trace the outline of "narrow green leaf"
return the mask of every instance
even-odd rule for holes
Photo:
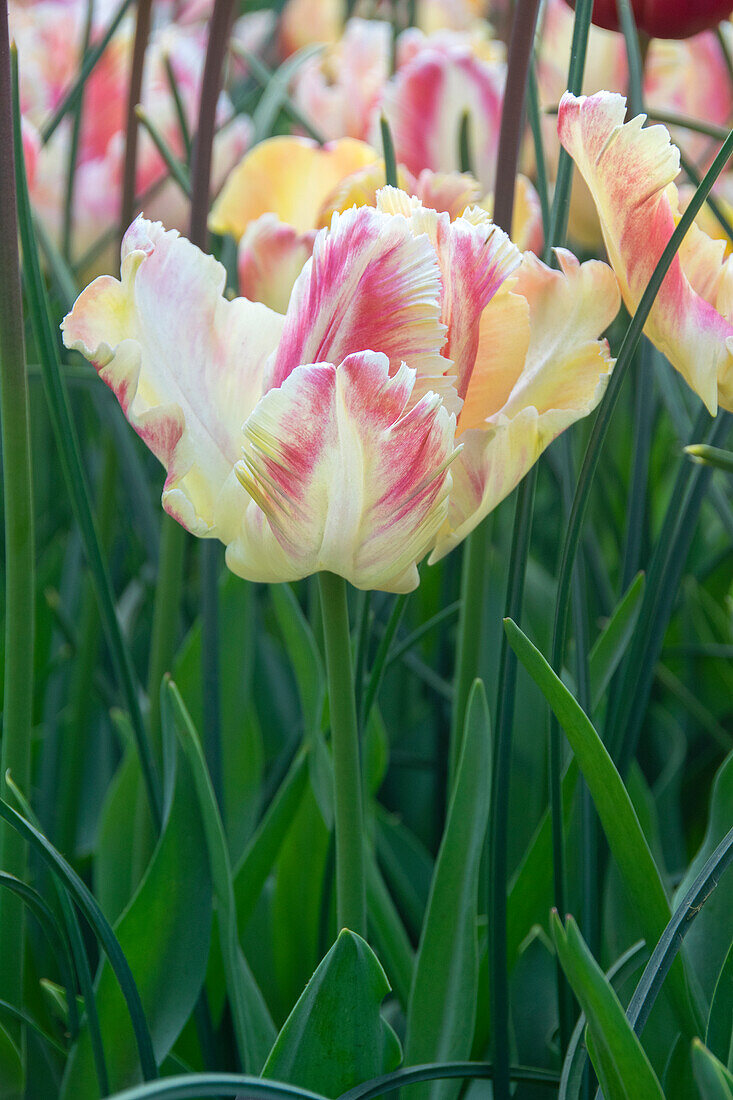
[[[461,754],[446,824],[436,863],[418,952],[408,1008],[405,1056],[409,1064],[465,1057],[471,1053],[478,983],[478,939],[477,934],[479,865],[488,822],[491,786],[491,741],[489,713],[482,681],[476,680],[469,696]],[[457,1085],[443,1082],[424,1087],[420,1095],[436,1100],[456,1094]]]
[[[604,693],[625,651],[638,619],[644,591],[645,578],[643,573],[638,573],[617,606],[608,622],[594,644],[589,656],[589,665],[592,705],[594,712],[600,703]]]
[[[140,887],[115,926],[115,932],[131,967],[146,1014],[158,1064],[168,1054],[190,1015],[197,1000],[204,979],[209,950],[212,908],[212,895],[204,831],[191,771],[183,756],[174,767],[174,791],[161,836]],[[134,1083],[139,1075],[137,1052],[124,1001],[109,964],[104,964],[97,978],[94,990],[110,1085],[118,1089]],[[95,1100],[98,1093],[89,1032],[84,1026],[66,1069],[62,1096],[74,1100]]]
[[[149,1084],[142,1085],[117,1093],[107,1100],[198,1100],[202,1097],[216,1097],[230,1099],[233,1093],[243,1092],[248,1097],[266,1100],[325,1100],[319,1094],[293,1086],[276,1082],[265,1081],[260,1078],[249,1075],[229,1073],[202,1073],[171,1077]]]
[[[337,1097],[347,1089],[369,1078],[394,1069],[400,1062],[401,1050],[398,1038],[381,1017],[380,1005],[390,988],[380,963],[366,942],[348,929],[344,929],[318,967],[280,1032],[264,1068],[263,1075],[319,1091],[329,1097]]]
[[[733,909],[733,873],[729,872],[720,882],[707,900],[686,936],[685,949],[708,1004],[711,1002],[718,977],[729,950],[732,933],[730,916]],[[675,894],[675,905],[680,902],[717,846],[730,828],[733,803],[733,751],[722,763],[715,777],[711,793],[707,828],[702,845],[689,866]]]
[[[191,766],[204,828],[212,882],[217,905],[220,943],[239,1057],[243,1068],[248,1071],[259,1071],[272,1041],[275,1031],[264,1001],[244,957],[238,940],[236,908],[228,848],[216,800],[197,733],[175,683],[168,681],[167,699],[172,709],[179,738]]]
[[[589,1048],[606,1100],[665,1100],[661,1086],[637,1037],[626,1019],[623,1009],[613,989],[589,951],[572,917],[568,917],[564,928],[558,916],[553,914],[552,929],[558,954],[562,967],[585,1014],[592,1043]]]
[[[612,853],[648,944],[655,944],[661,937],[670,919],[671,913],[660,875],[624,784],[597,732],[585,713],[533,644],[512,620],[505,620],[505,628],[510,645],[545,696],[567,737],[589,789]],[[676,959],[670,971],[669,997],[684,1031],[690,1035],[696,1034],[697,1020],[692,1006],[681,959]]]
[[[707,1047],[729,1070],[733,1068],[733,942],[732,942],[718,977],[709,1013],[705,1041]]]
[[[685,447],[685,451],[696,463],[710,465],[733,474],[733,452],[705,444],[693,444]]]
[[[700,1100],[733,1100],[733,1077],[722,1063],[705,1047],[699,1039],[694,1039],[693,1044],[692,1057],[695,1077],[700,1093]]]
[[[139,992],[127,959],[113,930],[106,919],[96,900],[79,876],[42,833],[4,801],[0,800],[0,817],[20,833],[32,846],[85,916],[109,960],[125,1000],[135,1035],[135,1041],[143,1074],[146,1079],[156,1078],[157,1068],[149,1027]]]

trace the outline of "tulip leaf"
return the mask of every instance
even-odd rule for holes
[[[479,866],[489,815],[491,783],[491,741],[489,713],[482,681],[475,681],[468,700],[461,754],[445,828],[434,871],[415,968],[408,1009],[405,1054],[408,1065],[460,1059],[470,1056],[476,1011],[478,980],[478,942],[477,931]],[[459,1082],[436,1082],[422,1086],[421,1095],[435,1099],[457,1094]]]
[[[308,782],[308,753],[300,752],[296,757],[263,818],[243,854],[234,876],[234,888],[238,921],[240,932],[244,931],[250,919],[265,883],[274,865],[302,799]]]
[[[203,827],[190,768],[182,756],[173,760],[174,786],[162,833],[147,870],[135,894],[115,925],[115,932],[132,971],[146,1015],[157,1061],[161,1062],[172,1047],[192,1011],[204,980],[210,941],[212,907],[211,881]],[[109,962],[105,960],[95,982],[95,998],[111,1089],[117,1090],[136,1082],[139,1074],[139,1056],[125,1001]],[[89,1028],[84,1026],[68,1060],[61,1095],[66,1100],[97,1100],[98,1087]]]
[[[312,630],[291,587],[287,584],[271,585],[270,595],[278,623],[295,676],[303,714],[305,738],[320,728],[326,690],[323,662]]]
[[[261,730],[252,699],[253,664],[255,637],[254,606],[251,587],[236,576],[227,573],[219,587],[219,630],[228,643],[221,647],[220,672],[222,773],[223,781],[223,817],[233,862],[238,859],[250,838],[260,812],[264,756]],[[196,729],[201,729],[203,721],[202,648],[202,622],[198,619],[182,644],[173,667],[173,676]]]
[[[610,619],[596,641],[589,655],[589,669],[591,689],[592,709],[596,710],[611,679],[622,658],[639,616],[645,583],[645,575],[639,572],[614,610]]]
[[[520,660],[542,691],[565,733],[587,784],[610,848],[648,945],[654,945],[660,939],[671,917],[670,908],[659,872],[625,786],[597,732],[583,710],[537,649],[512,620],[504,620],[508,641]],[[697,1026],[681,958],[677,957],[671,966],[667,987],[671,1003],[685,1032],[692,1036]]]
[[[24,1071],[19,1050],[4,1027],[0,1024],[0,1100],[15,1100],[24,1093]]]
[[[337,1097],[354,1085],[395,1069],[401,1060],[400,1040],[380,1015],[380,1004],[391,988],[375,954],[362,938],[348,929],[344,929],[311,978],[280,1032],[264,1067],[263,1076],[317,1091],[328,1097]]]
[[[717,980],[708,1018],[705,1043],[708,1049],[730,1069],[733,1068],[733,943],[731,943]]]
[[[553,914],[552,929],[559,960],[586,1017],[588,1048],[606,1100],[664,1100],[664,1093],[641,1044],[627,1020],[622,1006],[613,989],[588,949],[572,917],[568,917],[564,928],[557,914]]]
[[[733,872],[724,876],[704,905],[685,938],[685,947],[708,1004],[712,999],[716,982],[730,947],[731,933],[730,915],[733,908]],[[731,807],[733,803],[733,752],[723,762],[717,772],[712,789],[706,834],[698,852],[688,868],[676,892],[676,899],[682,898],[708,859],[731,827]]]
[[[169,680],[165,702],[171,707],[180,741],[191,767],[205,834],[218,920],[220,945],[239,1058],[245,1072],[259,1072],[275,1033],[264,999],[251,973],[238,940],[237,917],[229,853],[223,826],[198,735],[175,684]]]
[[[701,1100],[733,1100],[733,1076],[726,1068],[697,1038],[693,1043],[692,1057],[695,1077],[698,1087]]]

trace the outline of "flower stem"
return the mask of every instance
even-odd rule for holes
[[[7,0],[3,0],[0,16],[0,378],[5,535],[6,585],[4,696],[0,791],[5,794],[5,775],[9,769],[17,786],[27,793],[30,783],[30,743],[33,695],[34,612],[34,544],[29,411],[21,293],[14,155],[12,89]],[[0,901],[0,995],[15,1006],[22,1004],[24,939],[23,907],[19,899],[2,890]],[[27,844],[7,825],[0,830],[0,866],[22,880],[26,874]]]
[[[120,230],[123,237],[135,214],[135,193],[138,141],[138,117],[135,110],[141,100],[145,57],[150,31],[152,0],[138,0],[135,35],[129,81],[126,123],[125,154],[124,158],[122,195],[120,211]]]
[[[362,936],[366,935],[366,907],[364,837],[361,776],[357,719],[354,691],[346,585],[342,578],[330,573],[320,573],[319,577],[327,668],[334,778],[336,858],[337,921],[339,929],[346,927]]]
[[[186,538],[183,528],[165,514],[162,521],[159,559],[148,669],[148,687],[150,736],[160,765],[161,761],[161,723],[160,694],[161,682],[166,671],[170,671],[178,636]]]

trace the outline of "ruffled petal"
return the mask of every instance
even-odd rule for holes
[[[377,209],[410,219],[412,230],[416,236],[426,235],[431,242],[438,258],[442,280],[441,319],[447,330],[447,342],[442,354],[453,362],[447,371],[455,380],[458,397],[463,399],[466,393],[476,357],[481,313],[502,284],[519,265],[521,257],[516,247],[502,230],[492,222],[488,214],[478,207],[472,207],[452,222],[449,215],[424,208],[418,198],[408,196],[394,188],[385,188],[378,194]]]
[[[123,240],[121,281],[103,275],[83,291],[62,325],[64,343],[89,359],[118,399],[127,419],[167,470],[162,506],[195,535],[217,537],[227,542],[239,525],[247,497],[235,483],[233,471],[241,452],[241,428],[260,396],[264,362],[278,341],[284,318],[263,306],[240,298],[230,302],[223,297],[226,273],[221,265],[174,232],[138,217]]]
[[[248,225],[239,243],[238,256],[238,276],[240,293],[252,301],[260,302],[279,313],[285,314],[295,282],[312,253],[315,231],[300,233],[292,227],[282,223],[274,214],[265,214]]]
[[[441,376],[449,365],[440,353],[445,341],[445,327],[441,322],[441,278],[435,251],[426,235],[416,239],[406,217],[393,217],[366,206],[334,215],[331,230],[318,232],[313,254],[295,284],[280,345],[268,368],[266,388],[279,386],[294,369],[302,364],[343,361],[348,355],[367,349],[382,352],[390,359],[390,371],[395,374],[404,360],[421,376]]]
[[[301,233],[315,228],[320,209],[330,193],[342,179],[378,159],[377,152],[364,142],[346,138],[321,147],[313,140],[302,137],[279,136],[260,142],[242,160],[230,175],[213,207],[209,219],[211,232],[232,234],[239,241],[248,223],[270,211]]]
[[[678,193],[673,181],[679,169],[679,153],[663,126],[643,127],[644,115],[625,123],[625,100],[619,95],[604,92],[577,99],[566,92],[559,105],[558,130],[561,142],[575,161],[587,183],[596,204],[609,257],[618,278],[627,307],[633,313],[679,218]],[[696,391],[713,415],[718,408],[718,378],[730,370],[731,358],[726,342],[733,334],[733,326],[716,309],[714,303],[721,274],[722,242],[710,242],[699,229],[692,245],[688,239],[673,261],[651,311],[644,331]]]
[[[491,334],[500,334],[494,362],[488,340],[471,381],[464,411],[473,415],[466,425],[459,421],[461,451],[454,465],[449,517],[430,560],[437,561],[456,545],[517,485],[551,441],[564,429],[593,410],[602,397],[614,364],[606,341],[597,339],[619,310],[620,296],[612,270],[595,259],[580,265],[571,253],[558,249],[559,271],[552,271],[531,253],[527,253],[512,291],[499,293],[488,306]],[[513,331],[523,317],[516,298],[527,302],[529,334],[525,361],[513,384],[524,337],[514,338]],[[485,420],[481,423],[474,387],[484,391],[487,408]],[[495,381],[498,394],[491,398],[490,383]],[[506,363],[499,359],[508,351]]]
[[[244,426],[244,457],[236,472],[255,503],[248,509],[238,536],[227,548],[227,564],[234,572],[256,581],[291,580],[323,570],[339,573],[359,588],[409,592],[419,582],[416,565],[431,545],[446,516],[455,423],[435,395],[427,395],[416,404],[410,404],[415,374],[403,364],[391,378],[387,356],[366,351],[347,357],[337,368],[325,363],[297,367],[281,385],[265,394]]]

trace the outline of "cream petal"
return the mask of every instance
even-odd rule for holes
[[[219,508],[223,490],[241,453],[241,427],[260,396],[264,363],[279,338],[284,318],[263,306],[240,298],[230,302],[223,295],[226,273],[221,265],[174,232],[138,217],[123,240],[121,281],[103,275],[83,291],[62,325],[64,343],[89,359],[115,394],[129,422],[168,471],[162,499],[165,510],[196,535],[218,537],[225,543],[240,523],[239,513]],[[239,493],[242,509],[247,495]]]
[[[606,341],[598,338],[619,310],[620,297],[614,274],[603,262],[591,260],[581,265],[570,253],[558,249],[559,271],[554,271],[527,252],[513,289],[495,296],[485,312],[496,315],[487,323],[488,331],[501,335],[492,363],[492,346],[487,342],[467,394],[465,411],[472,414],[468,426],[459,425],[459,440],[463,447],[454,465],[449,517],[430,560],[437,561],[456,545],[516,486],[548,445],[564,429],[593,410],[603,395],[614,363]],[[516,299],[521,297],[527,302],[529,328],[525,364],[514,380],[524,338],[513,339],[513,327],[523,316]],[[486,399],[487,413],[483,424],[479,419],[479,401],[471,391],[475,385]],[[491,396],[492,381],[502,393]]]
[[[326,363],[296,367],[279,387],[266,393],[244,426],[244,458],[236,470],[252,500],[237,538],[228,547],[227,562],[231,570],[254,581],[292,580],[324,569],[338,573],[360,588],[407,592],[418,584],[417,564],[431,545],[446,516],[455,423],[434,394],[410,406],[415,373],[403,364],[390,378],[388,357],[367,351],[349,356],[336,368]]]

